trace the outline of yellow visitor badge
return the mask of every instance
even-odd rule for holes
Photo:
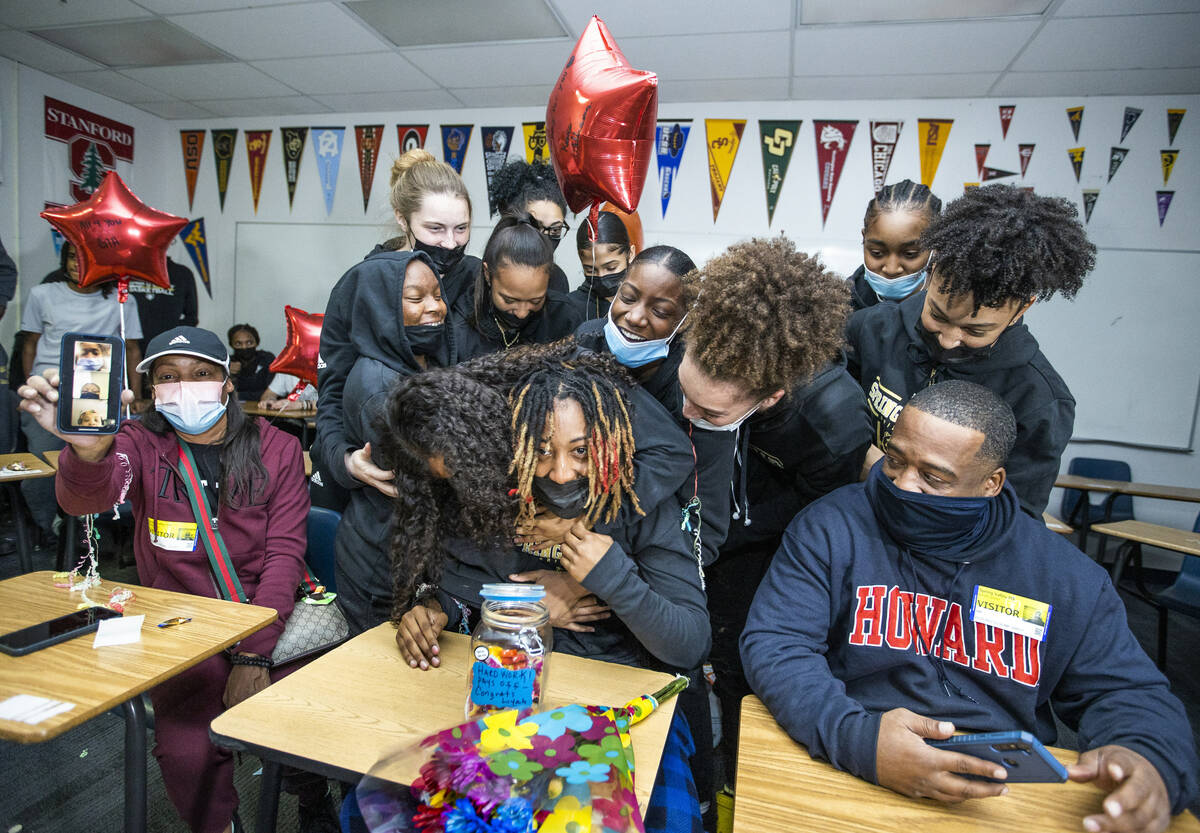
[[[197,524],[193,522],[182,522],[158,520],[149,517],[148,522],[151,541],[154,545],[162,549],[173,551],[190,552],[195,550],[197,534]]]
[[[1052,611],[1050,604],[1003,591],[977,585],[973,595],[971,620],[1041,641],[1044,637]]]

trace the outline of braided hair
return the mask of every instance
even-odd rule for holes
[[[1010,185],[993,185],[972,189],[948,205],[944,213],[933,220],[920,239],[921,248],[934,250],[932,262],[941,291],[953,296],[972,294],[976,311],[982,307],[999,308],[1012,301],[1047,300],[1057,293],[1072,299],[1095,264],[1096,247],[1088,239],[1074,203],[1064,198],[1040,196]]]
[[[864,231],[879,214],[894,212],[922,212],[928,221],[941,213],[942,203],[925,184],[914,183],[910,178],[884,186],[880,191],[868,204],[864,218]]]

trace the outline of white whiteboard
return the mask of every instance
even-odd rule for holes
[[[1073,438],[1175,449],[1190,449],[1200,389],[1200,347],[1195,336],[1200,319],[1200,252],[1109,248],[1098,251],[1097,266],[1073,302],[1060,299],[1034,305],[1025,319],[1047,357],[1066,382],[1078,404]]]

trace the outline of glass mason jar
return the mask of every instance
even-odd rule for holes
[[[471,641],[472,663],[468,681],[468,693],[465,712],[468,720],[510,709],[531,709],[540,703],[546,689],[549,657],[554,644],[547,607],[544,603],[545,589],[540,585],[498,583],[483,585],[481,619],[473,632]]]

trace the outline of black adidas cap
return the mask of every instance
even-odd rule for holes
[[[166,355],[188,355],[204,359],[220,365],[228,371],[229,365],[229,354],[224,344],[218,336],[210,331],[196,327],[180,326],[167,331],[156,336],[149,342],[145,356],[135,369],[138,373],[148,371],[156,359]]]

